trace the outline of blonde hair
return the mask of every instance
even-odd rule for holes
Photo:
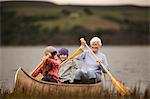
[[[98,46],[102,46],[102,44],[101,39],[97,37],[93,37],[90,41],[90,45],[91,45],[95,42],[96,42],[100,45]]]

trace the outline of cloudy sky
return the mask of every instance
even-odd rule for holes
[[[49,1],[62,5],[66,4],[77,5],[120,5],[129,4],[143,6],[150,6],[150,0],[19,0],[22,1]],[[16,0],[0,0],[1,1],[18,1]]]
[[[51,1],[55,2],[59,4],[76,4],[91,5],[118,5],[127,4],[142,5],[150,5],[150,0],[48,0],[46,1]]]

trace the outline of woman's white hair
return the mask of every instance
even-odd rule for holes
[[[101,47],[102,45],[101,39],[97,37],[93,37],[90,41],[90,45],[91,45],[95,42],[97,42]]]

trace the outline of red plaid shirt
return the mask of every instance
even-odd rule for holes
[[[35,77],[40,73],[42,73],[45,67],[45,66],[50,65],[52,65],[52,69],[48,71],[47,75],[49,75],[53,76],[53,77],[59,84],[60,81],[58,75],[58,68],[60,64],[59,60],[57,60],[49,58],[50,59],[47,59],[45,63],[39,66],[40,67],[36,69],[32,74],[33,77]]]

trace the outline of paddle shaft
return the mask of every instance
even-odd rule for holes
[[[42,60],[38,65],[31,73],[30,75],[32,75],[34,71],[36,71],[45,61],[46,60],[48,59],[50,55],[45,55],[47,56],[44,56]]]
[[[70,58],[67,59],[60,64],[60,66],[61,66],[70,60]]]
[[[108,74],[110,77],[114,79],[114,77],[112,75],[106,68],[101,61],[94,53],[91,49],[92,48],[88,48],[90,47],[86,44],[85,45],[93,56],[94,56],[99,63]]]
[[[74,58],[78,55],[83,52],[82,47],[80,47],[75,53],[70,56],[64,61],[60,64],[60,66],[64,64],[69,61],[69,60]]]
[[[112,81],[116,84],[117,84],[118,87],[123,91],[125,92],[123,93],[126,93],[122,87],[120,85],[118,81],[117,83],[117,81],[112,75],[106,68],[101,61],[94,53],[89,47],[86,43],[85,45],[91,53],[96,59],[103,68],[107,73],[110,77]]]

